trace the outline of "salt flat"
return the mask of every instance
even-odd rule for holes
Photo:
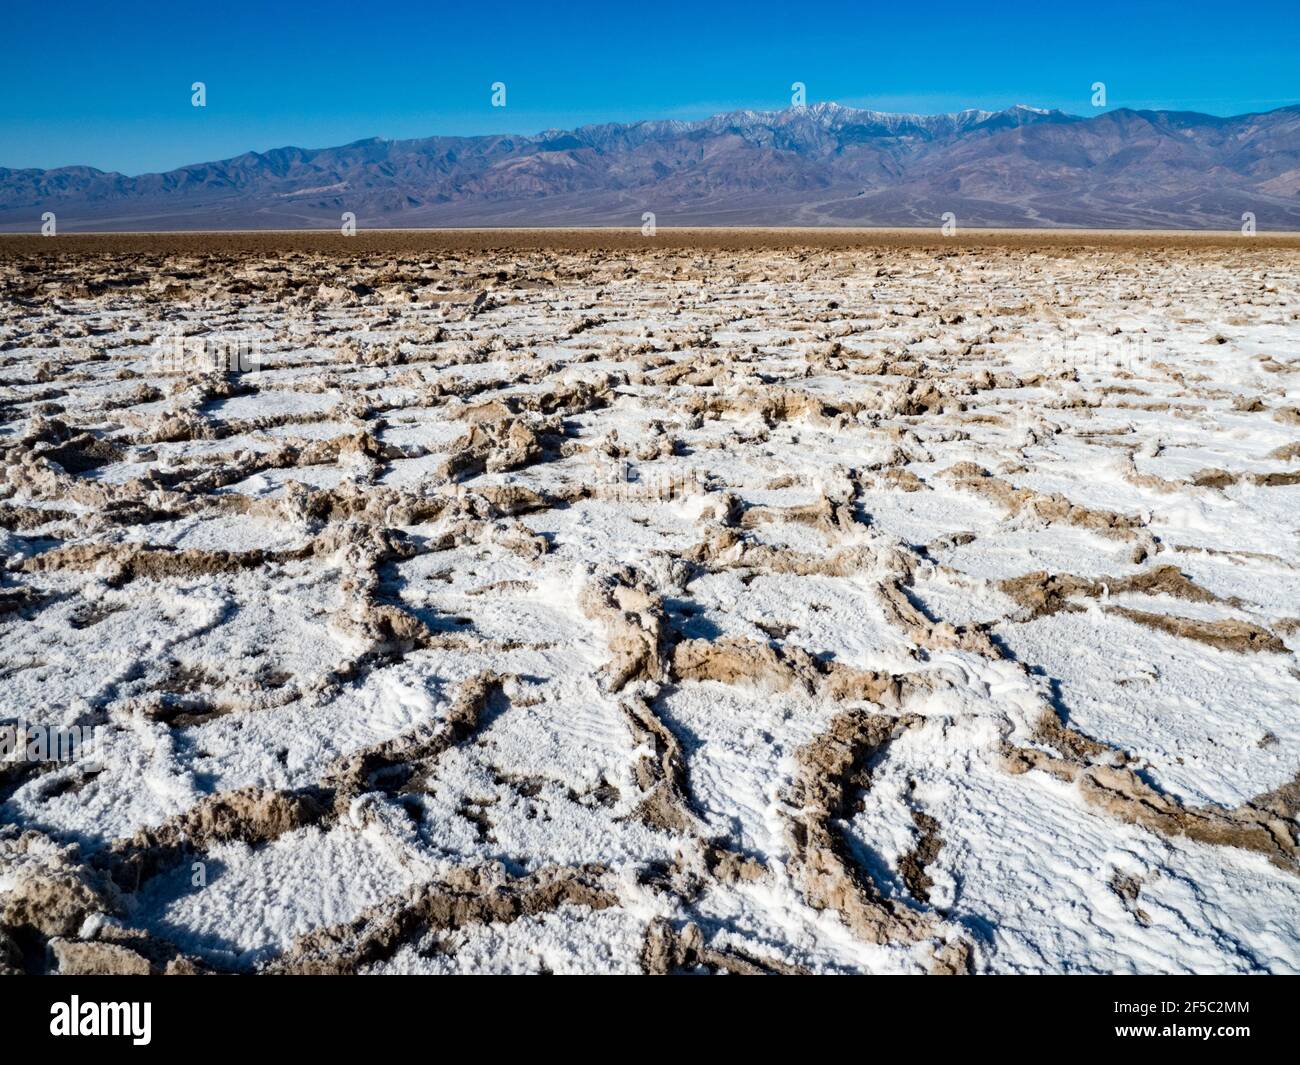
[[[0,967],[28,971],[585,972],[1300,972],[1300,239],[1212,235],[664,232],[655,237],[601,232],[136,235],[0,240],[0,724],[30,730],[92,729],[92,749],[66,762],[10,751],[0,783]]]

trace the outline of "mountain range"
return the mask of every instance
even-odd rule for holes
[[[1000,111],[969,110],[939,115],[891,114],[821,103],[774,112],[736,111],[697,121],[656,121],[595,125],[528,136],[435,137],[404,140],[370,139],[326,149],[282,148],[133,177],[80,165],[47,170],[0,168],[0,230],[39,232],[43,212],[55,212],[59,231],[338,228],[343,212],[353,212],[358,228],[482,226],[641,226],[644,212],[653,212],[657,225],[935,226],[951,211],[960,226],[1238,229],[1244,212],[1254,213],[1259,230],[1300,230],[1300,105],[1230,117],[1184,112],[1116,109],[1087,117],[1020,105]]]

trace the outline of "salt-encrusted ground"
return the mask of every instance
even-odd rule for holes
[[[767,247],[713,242],[481,240],[252,247],[201,236],[124,246],[8,244],[0,251],[0,720],[34,730],[91,726],[99,740],[87,756],[60,763],[13,755],[0,776],[0,967],[35,971],[608,972],[1300,971],[1300,269],[1299,247],[1223,241],[885,241],[849,247],[786,236]],[[200,358],[235,350],[251,372],[205,373]]]

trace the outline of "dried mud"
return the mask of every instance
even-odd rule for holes
[[[5,763],[0,841],[0,972],[116,973],[447,971],[475,956],[512,971],[613,966],[646,973],[973,972],[1077,966],[1055,950],[1050,903],[1027,932],[1019,901],[978,915],[950,885],[988,875],[964,805],[1019,787],[1105,839],[1136,828],[1162,848],[1148,872],[1098,872],[1088,918],[1161,934],[1159,861],[1191,881],[1207,869],[1265,878],[1280,898],[1300,886],[1300,734],[1283,711],[1295,683],[1300,457],[1293,435],[1300,361],[1280,338],[1296,335],[1298,243],[1189,235],[812,233],[792,231],[621,233],[229,234],[0,239],[0,673],[6,719],[102,728],[109,742],[92,763]],[[226,932],[206,925],[204,899],[309,894],[332,876],[337,890],[309,919],[282,905]],[[256,346],[255,369],[176,363],[177,336],[215,346],[234,334]],[[1166,688],[1185,731],[1144,746]],[[1246,952],[1189,961],[1159,945],[1166,966],[1237,965]],[[1209,661],[1225,690],[1174,688]],[[1205,754],[1200,733],[1232,714],[1234,732]],[[1300,935],[1261,968],[1300,968]],[[1254,718],[1229,686],[1260,692]],[[348,855],[319,874],[307,855]],[[1017,802],[979,815],[1015,821]],[[200,866],[214,882],[181,885]]]

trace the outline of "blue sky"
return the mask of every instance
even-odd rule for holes
[[[527,3],[497,0],[452,3],[269,3],[159,3],[5,0],[0,15],[0,166],[44,168],[79,163],[135,174],[290,144],[317,148],[364,138],[512,132],[657,117],[694,118],[733,108],[772,109],[789,105],[791,82],[804,81],[809,103],[825,100],[880,109],[930,112],[1026,103],[1089,114],[1092,82],[1105,81],[1109,107],[1188,109],[1228,115],[1300,102],[1300,3],[1029,3],[975,4],[767,2]],[[490,107],[491,84],[507,84],[507,107]],[[207,107],[192,108],[190,85],[206,83]]]

